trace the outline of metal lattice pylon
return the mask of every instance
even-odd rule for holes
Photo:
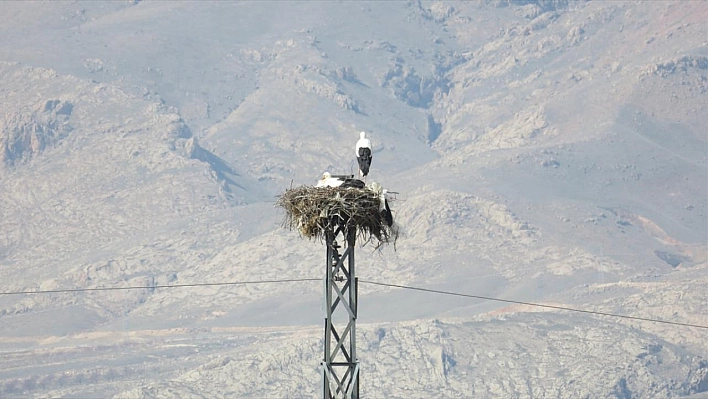
[[[355,263],[354,252],[356,236],[356,226],[345,227],[341,225],[334,231],[326,231],[327,259],[324,286],[325,292],[324,299],[325,319],[323,373],[323,398],[328,399],[338,398],[359,399],[359,365],[356,352],[356,325],[358,300],[357,295],[357,279],[355,273]],[[337,241],[340,236],[344,246],[344,252],[340,254],[340,246]]]

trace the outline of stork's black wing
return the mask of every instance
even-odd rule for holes
[[[365,183],[361,180],[357,179],[349,178],[344,180],[344,181],[340,187],[347,188],[363,188],[365,187]]]
[[[393,217],[387,201],[387,200],[384,199],[384,203],[385,209],[381,210],[381,214],[383,219],[387,226],[391,227],[393,223]]]
[[[371,150],[370,148],[362,147],[359,150],[359,155],[357,158],[358,164],[363,176],[367,176],[368,175],[372,159]]]

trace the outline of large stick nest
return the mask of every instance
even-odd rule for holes
[[[374,243],[377,248],[384,244],[394,243],[398,237],[398,231],[395,222],[392,228],[385,223],[379,211],[381,198],[379,194],[367,188],[351,188],[302,186],[288,189],[277,199],[276,206],[282,207],[285,211],[283,226],[291,230],[297,229],[303,237],[325,239],[327,231],[335,232],[339,227],[348,228],[355,227],[360,238]]]

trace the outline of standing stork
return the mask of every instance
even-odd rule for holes
[[[384,221],[387,226],[392,227],[393,225],[393,216],[390,209],[386,196],[388,190],[382,188],[380,184],[374,181],[369,187],[371,191],[372,191],[378,195],[380,203],[379,206],[379,212],[383,221]]]
[[[370,140],[366,138],[366,133],[362,131],[360,134],[360,138],[356,144],[356,155],[359,167],[360,177],[365,177],[368,175],[372,159],[371,144]]]

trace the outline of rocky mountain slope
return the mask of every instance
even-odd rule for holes
[[[399,193],[391,208],[404,233],[393,248],[364,245],[356,252],[360,279],[708,326],[708,278],[708,7],[705,2],[497,1],[474,2],[94,2],[0,2],[0,195],[0,279],[2,292],[290,279],[321,278],[324,246],[281,228],[275,197],[291,185],[313,184],[323,172],[355,173],[353,146],[360,130],[368,131],[374,145],[371,180]],[[0,296],[0,397],[309,397],[319,395],[322,311],[320,282],[202,287]],[[637,321],[360,284],[359,343],[364,397],[698,397],[708,391],[706,329]]]

